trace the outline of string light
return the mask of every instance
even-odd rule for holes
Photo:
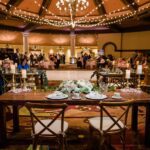
[[[94,17],[89,15],[91,15],[97,10],[104,5],[104,1],[102,1],[98,6],[93,9],[87,14],[83,17],[80,17],[80,19],[73,20],[73,17],[71,13],[70,14],[70,19],[66,20],[62,17],[56,15],[43,6],[42,5],[42,9],[46,11],[47,13],[51,15],[49,19],[49,16],[40,16],[36,14],[21,10],[21,9],[12,5],[8,4],[10,8],[14,8],[13,9],[9,9],[9,12],[6,8],[6,2],[2,4],[4,4],[5,5],[0,5],[1,6],[0,9],[10,15],[18,17],[28,22],[31,22],[39,24],[48,25],[58,27],[67,27],[71,26],[73,27],[77,26],[82,27],[88,27],[105,26],[116,23],[120,23],[127,19],[139,14],[140,13],[145,10],[150,8],[150,2],[144,5],[139,7],[137,10],[132,10],[134,11],[129,10],[130,7],[136,4],[136,2],[129,4],[118,9],[112,11],[107,14],[105,14]],[[34,0],[34,3],[39,7],[41,6],[38,2],[37,0]],[[138,4],[140,1],[141,0],[137,0]]]
[[[58,0],[56,3],[56,7],[61,11],[65,11],[65,12],[69,11],[67,12],[74,11],[72,12],[82,11],[86,9],[87,9],[88,5],[89,7],[89,2],[86,0]]]

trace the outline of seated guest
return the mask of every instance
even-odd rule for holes
[[[24,59],[18,66],[18,70],[24,69],[28,70],[29,68],[29,66],[26,59]]]

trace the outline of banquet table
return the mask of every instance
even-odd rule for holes
[[[42,76],[43,75],[36,72],[27,72],[27,80],[26,78],[27,85],[29,84],[35,84],[37,88],[38,87],[41,88],[43,83]],[[13,80],[12,82],[13,74],[10,72],[6,73],[2,73],[0,76],[3,80],[4,82],[4,91],[6,92],[12,85]],[[22,79],[21,72],[16,72],[14,75],[15,85],[17,86],[21,86],[22,82],[23,82]],[[7,85],[11,86],[8,88],[7,87],[6,89]],[[32,85],[28,85],[30,86]]]
[[[20,105],[22,106],[27,102],[38,102],[42,103],[44,101],[49,101],[49,103],[66,103],[69,105],[98,105],[100,100],[92,99],[87,99],[83,94],[81,98],[81,99],[78,100],[69,98],[56,100],[52,99],[47,99],[47,97],[45,97],[51,93],[50,91],[44,91],[38,90],[36,91],[26,92],[20,93],[14,94],[16,93],[7,92],[0,96],[0,145],[3,146],[7,144],[7,139],[8,139],[7,135],[6,120],[6,109],[5,109],[7,105],[12,105],[13,109],[13,128],[14,132],[18,132],[19,130],[19,115],[18,110]],[[108,97],[103,100],[108,101],[127,101],[131,100],[133,101],[132,112],[132,117],[131,126],[132,130],[137,131],[138,129],[138,107],[141,106],[145,106],[146,110],[145,128],[144,141],[146,147],[150,147],[150,95],[146,93],[141,91],[137,93],[131,92],[127,93],[125,92],[119,91],[121,95],[122,99],[114,99],[112,98],[113,92],[109,92],[105,95]]]
[[[96,74],[97,82],[98,85],[100,77],[108,78],[109,80],[109,82],[111,82],[115,84],[120,84],[122,88],[123,87],[124,87],[126,83],[125,75],[124,73],[110,72],[109,73],[103,72],[98,72],[94,74]],[[136,87],[137,83],[138,75],[135,73],[131,73],[131,78],[129,80],[130,85],[132,85],[132,87]],[[143,74],[139,77],[142,79],[144,79],[144,74]]]

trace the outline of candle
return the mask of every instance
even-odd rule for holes
[[[142,74],[142,65],[138,65],[137,68],[137,74]]]
[[[126,72],[126,76],[125,77],[126,79],[130,79],[130,74],[131,74],[130,70],[127,69]]]
[[[112,61],[112,65],[115,65],[115,61],[116,60]]]
[[[27,73],[25,69],[23,69],[21,70],[22,78],[27,78]]]
[[[128,69],[130,65],[130,64],[128,62],[126,65]]]
[[[2,64],[2,60],[0,60],[0,67]]]
[[[18,64],[16,62],[15,65],[16,69],[18,66]]]
[[[136,61],[136,65],[139,65],[139,61]]]
[[[10,66],[11,73],[14,74],[15,74],[16,70],[15,66],[16,65],[12,64]]]

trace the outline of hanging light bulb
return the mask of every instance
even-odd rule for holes
[[[68,11],[70,11],[70,7],[74,10],[78,11],[82,11],[86,9],[87,9],[88,5],[89,7],[89,2],[86,0],[58,0],[56,4],[56,6],[60,11],[64,11],[62,10],[70,12]]]

